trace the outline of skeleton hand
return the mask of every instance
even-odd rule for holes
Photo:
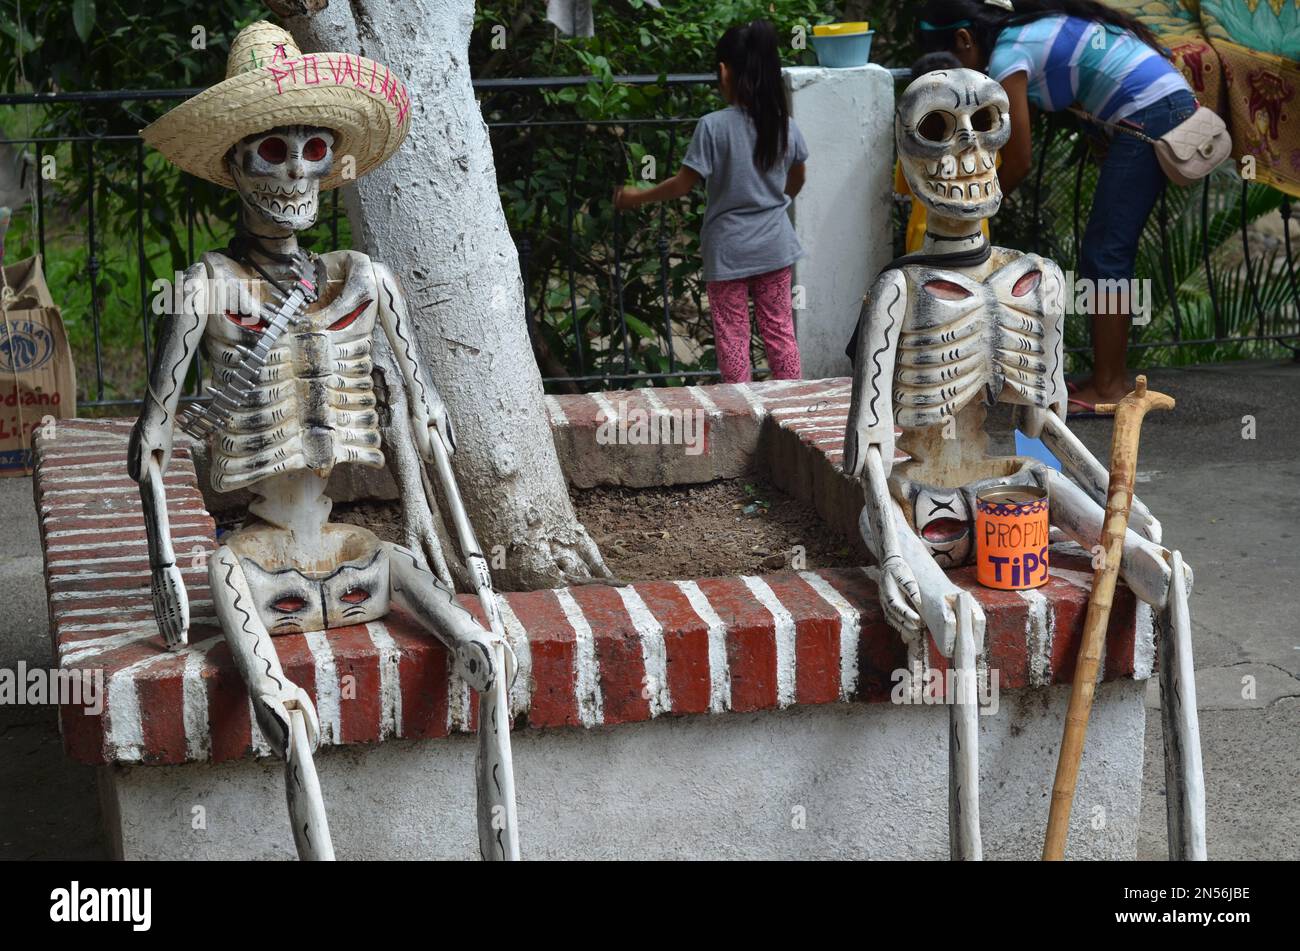
[[[887,622],[900,632],[908,643],[919,642],[925,631],[921,616],[921,601],[919,587],[911,570],[900,556],[887,556],[884,564],[873,572],[878,583],[880,600]]]
[[[314,706],[305,691],[287,681],[279,693],[264,693],[259,697],[255,707],[258,724],[268,742],[276,753],[287,760],[296,752],[292,749],[291,710],[302,712],[312,752],[318,748],[320,737],[319,721]]]
[[[165,473],[172,454],[171,439],[163,439],[161,427],[153,421],[147,404],[146,409],[134,424],[129,438],[127,456],[127,469],[129,477],[136,482],[140,482],[146,471],[148,458],[153,454],[158,458],[160,471]]]
[[[455,433],[451,419],[445,405],[434,391],[428,401],[427,416],[413,415],[412,424],[413,435],[421,458],[425,463],[432,463],[435,459],[432,440],[439,439],[449,457],[455,453]]]
[[[923,601],[921,610],[923,619],[941,653],[946,657],[951,657],[956,643],[958,623],[958,612],[968,611],[967,624],[971,631],[974,649],[978,652],[983,650],[986,621],[985,613],[973,597],[959,593],[946,595],[940,598],[928,598]]]
[[[188,643],[189,609],[188,598],[180,570],[174,563],[151,568],[151,590],[154,615],[168,648],[175,649]]]

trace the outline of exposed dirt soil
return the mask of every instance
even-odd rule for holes
[[[331,512],[330,520],[364,527],[374,533],[380,540],[403,545],[400,502],[396,500],[363,500],[345,503],[336,503]]]
[[[624,581],[671,580],[761,573],[792,568],[852,567],[862,563],[845,539],[830,529],[809,505],[794,499],[761,478],[751,477],[687,486],[652,488],[605,487],[571,491],[577,515],[600,548],[614,576]],[[402,543],[399,501],[364,501],[334,504],[330,520],[367,527],[383,540]]]
[[[760,573],[794,567],[806,569],[860,565],[845,539],[833,532],[810,506],[788,496],[764,480],[752,477],[688,486],[636,489],[611,486],[571,492],[579,518],[599,546],[613,574],[624,581],[666,580]]]

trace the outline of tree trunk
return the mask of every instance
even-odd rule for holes
[[[464,500],[501,588],[532,589],[609,576],[598,550],[576,518],[552,441],[541,381],[525,328],[523,289],[517,254],[501,208],[488,132],[472,90],[467,54],[474,9],[472,0],[334,0],[324,10],[286,21],[304,51],[354,51],[378,61],[406,80],[412,105],[412,125],[407,141],[389,162],[342,191],[357,247],[390,267],[403,282],[424,359],[454,421],[458,443],[453,461]],[[492,554],[498,544],[505,550],[504,564]]]

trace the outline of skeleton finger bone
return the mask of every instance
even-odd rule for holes
[[[953,604],[969,605],[970,624],[977,651],[983,649],[985,617],[981,607],[973,599],[960,599],[963,590],[952,582],[911,528],[897,502],[891,499],[892,514],[895,523],[900,551],[898,562],[888,561],[882,568],[882,604],[886,611],[902,617],[906,633],[929,631],[942,655],[951,658],[957,633],[958,617]],[[859,524],[868,547],[875,551],[874,534],[865,510]]]

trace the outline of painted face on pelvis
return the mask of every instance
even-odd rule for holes
[[[914,197],[930,210],[949,218],[983,220],[997,212],[1002,197],[996,173],[996,156],[1010,136],[1009,100],[1001,85],[982,73],[964,68],[929,72],[914,80],[899,97],[896,113],[896,142],[903,170]]]
[[[913,500],[914,522],[917,534],[939,565],[946,568],[964,565],[972,552],[972,515],[966,499],[961,491],[938,488],[920,487]]]
[[[388,613],[390,589],[388,560],[383,550],[377,550],[368,559],[345,563],[325,576],[313,577],[294,569],[266,570],[247,557],[241,560],[260,617],[272,635],[310,632],[373,621]]]

